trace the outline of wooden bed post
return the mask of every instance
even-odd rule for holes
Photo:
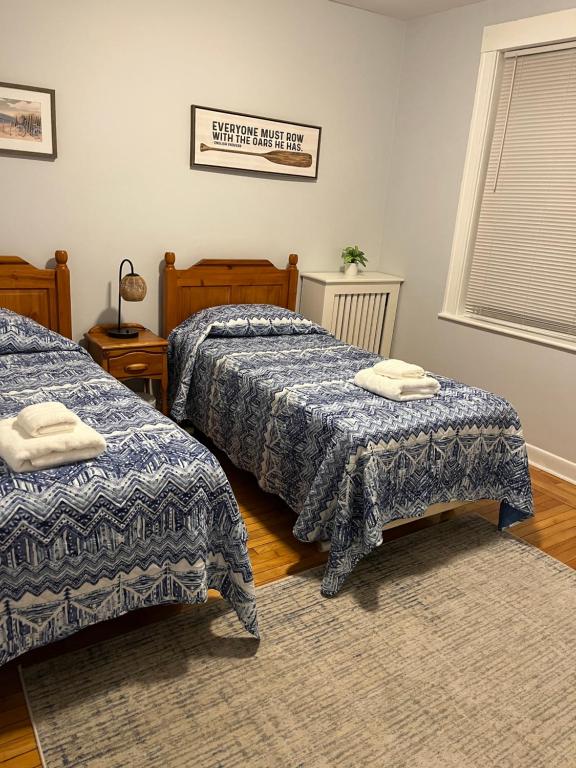
[[[165,261],[163,285],[163,326],[162,333],[167,337],[171,331],[178,324],[176,284],[177,278],[175,267],[175,252],[165,252]]]
[[[55,258],[57,266],[55,272],[58,321],[58,333],[72,339],[71,299],[70,292],[70,273],[67,265],[68,257],[67,251],[58,249],[55,253]]]
[[[289,264],[287,269],[289,276],[288,291],[287,304],[287,308],[294,311],[296,307],[296,300],[298,284],[298,267],[297,269],[298,258],[298,254],[289,254]]]

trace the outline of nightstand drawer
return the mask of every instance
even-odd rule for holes
[[[142,351],[135,351],[114,356],[109,358],[108,365],[109,372],[116,378],[145,377],[157,375],[162,375],[164,370],[165,356],[161,353],[157,353]]]

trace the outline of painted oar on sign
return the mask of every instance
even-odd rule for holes
[[[218,147],[211,147],[201,142],[200,147],[200,152],[213,151],[232,153],[261,157],[273,163],[288,166],[306,168],[312,166],[312,154],[300,152],[275,150],[266,152],[253,152],[241,150],[229,149],[225,149]]]

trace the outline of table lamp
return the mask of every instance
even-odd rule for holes
[[[139,332],[137,328],[121,326],[121,300],[136,302],[142,301],[145,297],[147,292],[147,287],[145,281],[141,276],[134,272],[133,263],[128,259],[123,259],[120,265],[119,272],[118,315],[117,326],[107,329],[107,335],[112,337],[125,339],[137,337]],[[123,277],[122,272],[123,268],[126,263],[130,265],[130,272]]]

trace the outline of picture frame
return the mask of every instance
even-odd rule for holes
[[[0,82],[0,156],[10,156],[49,160],[54,160],[57,156],[56,129],[55,90],[38,87],[13,84]]]
[[[218,169],[313,180],[317,180],[322,127],[214,108],[191,105],[191,149],[190,168]]]

